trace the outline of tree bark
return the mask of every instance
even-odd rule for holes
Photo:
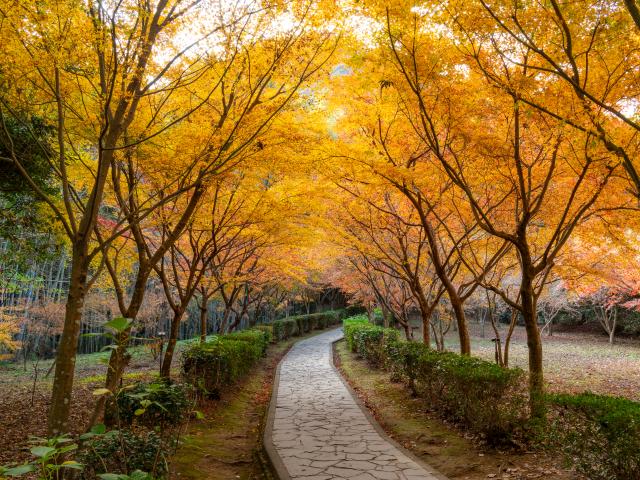
[[[533,287],[534,276],[531,268],[527,266],[523,266],[522,271],[522,278],[520,290],[520,296],[522,304],[522,313],[525,325],[529,358],[529,404],[531,417],[541,419],[545,417],[544,394],[543,362],[542,343],[537,321],[536,300]]]
[[[207,331],[208,311],[207,300],[203,298],[202,302],[199,306],[200,314],[200,340],[202,344],[206,341]]]
[[[160,377],[166,379],[170,378],[172,360],[176,345],[182,318],[184,314],[184,309],[180,309],[174,312],[174,315],[171,322],[170,334],[168,339],[161,370],[160,373]]]
[[[51,401],[48,420],[48,430],[50,435],[59,435],[68,431],[68,419],[70,413],[77,347],[81,325],[82,313],[86,291],[89,262],[87,257],[88,247],[88,242],[79,242],[74,245],[71,262],[72,266],[62,335],[57,349],[55,370]]]

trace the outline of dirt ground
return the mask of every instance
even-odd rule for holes
[[[53,377],[53,372],[46,376],[53,363],[52,359],[36,363],[27,361],[26,367],[23,363],[7,363],[0,365],[0,464],[19,462],[31,458],[29,441],[31,437],[46,437],[48,411]],[[108,352],[79,356],[76,365],[76,379],[73,392],[70,425],[73,433],[81,433],[85,431],[91,416],[96,398],[92,393],[95,389],[103,386],[106,369],[104,362],[108,359]],[[129,381],[153,377],[158,370],[158,364],[144,347],[131,349],[132,360],[125,376],[125,382]]]
[[[515,480],[536,479],[575,480],[583,478],[563,468],[560,459],[551,457],[538,453],[517,453],[486,448],[474,441],[473,437],[457,430],[454,426],[448,425],[441,420],[432,416],[421,399],[412,397],[407,389],[402,384],[389,382],[389,373],[379,370],[372,369],[348,350],[345,342],[339,342],[336,346],[336,364],[373,415],[389,435],[424,461],[438,470],[452,480],[477,480],[490,478]]]

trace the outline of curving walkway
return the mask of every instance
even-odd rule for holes
[[[411,457],[408,453],[391,441],[361,408],[333,365],[332,352],[332,343],[342,337],[342,331],[338,329],[298,342],[281,362],[265,434],[265,447],[282,480],[291,479],[320,480],[342,479],[363,480],[441,480],[445,478]]]

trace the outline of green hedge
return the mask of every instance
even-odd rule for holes
[[[236,334],[232,334],[215,337],[210,341],[203,343],[194,343],[182,353],[182,369],[185,378],[202,392],[209,396],[218,397],[228,387],[247,374],[262,356],[265,350],[265,332],[247,335],[243,331]]]
[[[483,434],[490,443],[504,442],[524,421],[526,395],[522,388],[524,373],[521,369],[504,369],[493,363],[472,357],[462,356],[447,352],[443,353],[433,350],[422,344],[400,341],[397,331],[369,324],[363,315],[344,320],[345,339],[350,348],[375,366],[383,366],[392,372],[393,377],[406,381],[414,393],[425,399],[431,408],[440,414],[465,426],[474,432]]]
[[[275,321],[272,325],[261,325],[251,329],[213,337],[210,341],[203,343],[193,343],[182,353],[182,368],[185,379],[207,395],[217,397],[228,387],[250,371],[256,363],[266,352],[269,344],[272,340],[279,341],[317,329],[325,328],[332,325],[338,324],[344,315],[342,311],[329,311],[314,314],[291,317]]]
[[[551,444],[558,447],[577,470],[593,480],[623,480],[640,478],[640,403],[623,398],[591,394],[587,392],[579,395],[552,395],[548,397],[554,416],[551,440]]]
[[[260,347],[262,355],[266,354],[266,351],[271,340],[271,336],[268,332],[261,329],[257,329],[253,328],[253,329],[246,330],[230,333],[221,338],[225,340],[231,340],[242,341],[257,345]]]
[[[264,332],[265,332],[266,335],[269,343],[271,343],[275,341],[273,331],[273,325],[271,324],[260,324],[262,325],[257,325],[251,328],[254,330],[258,330]]]
[[[292,316],[284,319],[280,319],[273,322],[273,335],[277,342],[295,336],[302,335],[316,329],[323,329],[339,324],[344,316],[344,310],[334,310],[304,315]]]
[[[356,343],[356,333],[360,330],[373,327],[374,326],[370,324],[366,315],[357,315],[359,316],[350,317],[343,320],[343,328],[344,336],[348,346],[353,352],[357,352]]]
[[[274,337],[277,341],[281,341],[300,334],[296,320],[293,317],[291,318],[277,320],[273,322],[273,327]]]

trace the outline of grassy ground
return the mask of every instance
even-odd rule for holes
[[[468,480],[477,480],[489,478],[520,480],[536,478],[541,479],[567,480],[581,478],[561,468],[560,460],[536,453],[517,453],[488,449],[477,445],[470,436],[466,436],[451,426],[432,416],[421,399],[413,398],[402,384],[390,382],[388,373],[371,368],[347,349],[346,344],[342,341],[336,345],[336,362],[344,375],[374,416],[389,435],[423,460],[451,479]]]
[[[262,458],[262,434],[277,364],[295,342],[321,332],[314,332],[304,337],[298,337],[270,346],[266,357],[255,371],[250,374],[243,382],[218,401],[212,401],[203,406],[205,418],[190,425],[178,451],[171,461],[171,479],[188,479],[227,480],[232,479],[251,480],[272,478]]]
[[[549,391],[558,392],[580,393],[587,390],[600,394],[623,396],[640,402],[640,340],[619,338],[614,345],[609,345],[607,336],[581,332],[556,332],[551,336],[543,335],[543,347],[545,379]],[[485,338],[482,338],[480,325],[471,324],[470,329],[472,336],[472,353],[488,360],[494,360],[494,345],[491,341],[493,333],[490,327],[486,327]],[[517,327],[513,337],[510,354],[510,366],[518,366],[526,370],[528,361],[525,332],[523,327]],[[450,332],[446,341],[448,349],[456,352],[458,345],[457,332]]]

